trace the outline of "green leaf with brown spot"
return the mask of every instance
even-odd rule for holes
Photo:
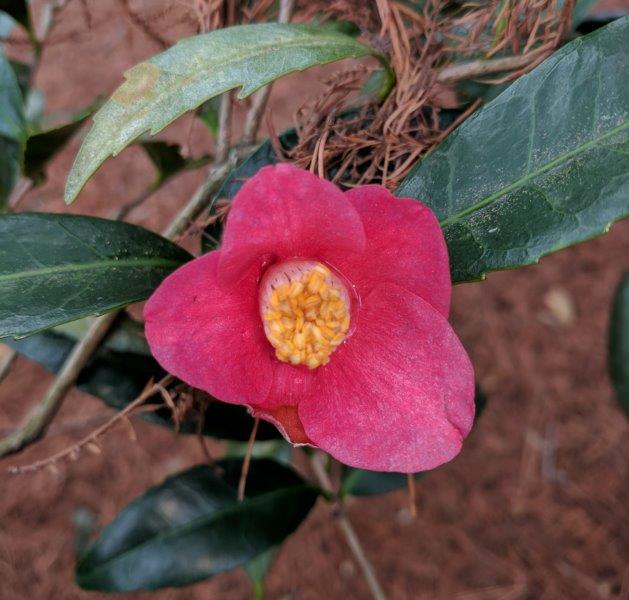
[[[109,156],[115,156],[140,135],[145,132],[156,133],[186,112],[195,109],[208,99],[240,86],[239,98],[245,98],[263,86],[289,73],[348,58],[355,58],[371,55],[385,61],[381,54],[350,37],[326,26],[316,26],[266,23],[236,26],[185,39],[171,48],[132,68],[125,74],[126,81],[94,117],[94,124],[84,141],[67,180],[65,198],[67,203],[72,202],[89,178]]]

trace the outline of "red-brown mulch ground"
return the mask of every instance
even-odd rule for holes
[[[616,405],[606,372],[606,341],[611,295],[624,269],[629,268],[629,223],[623,222],[604,237],[546,258],[538,266],[490,275],[486,282],[461,286],[455,289],[453,322],[474,360],[479,381],[489,396],[489,405],[459,458],[417,483],[418,518],[409,522],[405,491],[350,502],[349,514],[390,598],[500,599],[628,598],[629,588],[626,505],[629,489],[626,467],[628,423]],[[123,426],[107,435],[101,456],[87,455],[56,474],[45,472],[14,477],[5,474],[6,467],[51,454],[89,431],[88,417],[109,413],[98,400],[75,391],[69,396],[47,439],[18,456],[0,461],[0,599],[59,600],[102,597],[79,590],[73,583],[73,517],[81,506],[93,512],[99,524],[105,524],[134,497],[166,475],[203,460],[196,441],[144,423],[136,422],[137,442]],[[84,106],[98,93],[111,93],[125,68],[160,49],[124,17],[114,1],[93,3],[92,30],[85,30],[78,2],[72,3],[56,33],[61,41],[48,47],[37,82],[45,91],[50,110]],[[268,577],[268,597],[304,600],[366,598],[369,593],[327,506],[321,501],[299,531],[282,547]],[[101,168],[72,211],[106,216],[117,205],[140,192],[150,176],[148,161],[134,148]],[[40,367],[20,358],[0,388],[0,431],[16,426],[52,380]],[[131,216],[134,222],[159,230],[203,175],[191,172],[175,180]],[[250,598],[247,577],[238,570],[186,589],[127,596],[159,599]],[[21,206],[36,210],[62,211],[61,188],[78,145],[75,141],[53,164],[49,184],[28,194]],[[317,89],[312,71],[277,85],[272,110],[279,128],[297,105],[295,89],[302,99]],[[204,148],[204,133],[198,125],[190,136],[195,153]],[[167,131],[169,138],[187,136],[188,120]]]

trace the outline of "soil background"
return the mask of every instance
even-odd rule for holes
[[[479,382],[489,398],[487,407],[459,457],[417,483],[418,517],[410,520],[405,491],[349,502],[349,514],[390,598],[499,599],[629,598],[628,535],[627,421],[617,406],[606,370],[607,331],[612,292],[629,264],[629,221],[615,225],[608,235],[543,259],[540,264],[515,271],[491,274],[486,281],[455,288],[452,322],[472,357]],[[111,412],[96,398],[74,391],[68,397],[46,438],[19,455],[0,461],[0,600],[94,599],[108,596],[79,590],[73,580],[77,519],[91,515],[100,527],[110,521],[131,499],[169,474],[203,461],[197,440],[135,420],[136,441],[123,426],[107,435],[101,455],[86,455],[54,474],[47,471],[21,476],[7,476],[6,467],[45,457],[75,441]],[[77,109],[113,92],[126,68],[162,49],[145,26],[131,20],[118,0],[93,2],[69,1],[52,33],[35,81],[46,97],[46,113]],[[368,590],[327,505],[322,500],[299,530],[281,548],[267,578],[267,597],[301,600],[369,598]],[[140,151],[132,148],[104,164],[72,207],[73,212],[106,216],[142,191],[152,176],[152,167]],[[53,378],[37,365],[19,357],[0,387],[0,435],[17,426]],[[179,176],[128,217],[133,222],[159,231],[200,182],[202,170]],[[292,75],[275,86],[270,110],[276,130],[291,124],[291,114],[302,102],[322,91],[321,77],[335,68]],[[250,599],[249,581],[243,571],[233,571],[186,589],[125,595],[136,599]],[[23,197],[19,210],[63,211],[62,186],[80,141],[74,140],[51,164],[48,183]],[[156,16],[147,24],[170,42],[194,32],[196,22],[184,3],[131,2],[133,8]],[[187,116],[158,136],[186,143],[194,155],[212,148],[205,128]],[[20,56],[25,48],[18,36],[9,46],[9,53]],[[176,4],[163,15],[156,8]],[[193,249],[198,240],[185,241]]]

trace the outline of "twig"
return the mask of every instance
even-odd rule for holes
[[[96,319],[85,335],[76,345],[52,384],[26,424],[4,439],[0,440],[0,457],[20,450],[30,443],[40,438],[46,430],[50,422],[60,407],[65,396],[74,384],[79,374],[110,328],[120,311],[114,311]],[[238,154],[234,153],[227,162],[211,169],[206,179],[188,202],[163,232],[164,237],[173,239],[186,229],[189,223],[197,217],[204,208],[212,194],[218,190],[224,179],[236,163]]]
[[[98,317],[92,324],[82,339],[77,343],[42,400],[36,407],[26,424],[12,434],[0,441],[0,456],[16,452],[32,442],[40,438],[60,407],[61,401],[74,384],[79,374],[89,358],[99,345],[117,316],[117,311]]]
[[[415,489],[415,481],[413,473],[407,473],[407,483],[409,495],[409,508],[411,517],[414,519],[417,517],[416,496]]]
[[[153,395],[161,390],[173,380],[173,376],[167,375],[157,383],[148,385],[144,391],[133,401],[122,410],[116,414],[104,424],[83,438],[77,443],[45,459],[21,466],[15,466],[9,467],[8,471],[13,474],[20,474],[32,471],[39,470],[69,457],[75,456],[82,447],[92,444],[104,433],[120,420],[125,419],[128,415],[142,404]]]
[[[270,83],[260,90],[254,97],[250,108],[246,116],[243,136],[242,137],[242,143],[246,145],[254,144],[260,125],[273,85],[274,84]],[[294,0],[280,0],[280,7],[278,19],[278,23],[287,23],[290,21],[294,7]]]
[[[231,145],[231,129],[232,107],[232,94],[231,91],[223,94],[220,99],[219,116],[219,129],[215,155],[217,163],[222,163],[227,159]]]
[[[440,70],[437,76],[437,82],[445,84],[467,79],[471,79],[491,74],[523,68],[540,56],[534,51],[527,54],[488,60],[477,60],[464,63],[456,64],[451,65]]]
[[[14,361],[17,355],[16,351],[12,349],[8,346],[0,344],[0,381],[1,383],[8,372]]]
[[[339,509],[336,517],[341,529],[352,552],[361,569],[372,596],[376,600],[386,600],[386,597],[378,580],[373,566],[367,557],[360,541],[351,523],[346,515],[341,501],[337,498],[335,505]],[[322,453],[316,452],[311,459],[311,464],[316,477],[322,488],[327,492],[334,495],[333,486],[322,462]]]
[[[246,452],[244,457],[238,486],[237,497],[240,502],[244,500],[246,482],[256,437],[259,424],[260,418],[256,416],[254,423],[248,442]]]
[[[133,210],[138,207],[143,203],[157,190],[158,186],[150,185],[132,200],[118,208],[111,217],[116,220],[122,220]]]

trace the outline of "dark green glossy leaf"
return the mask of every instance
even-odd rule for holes
[[[210,215],[215,214],[218,199],[232,199],[240,189],[247,179],[253,176],[262,167],[280,162],[280,158],[277,156],[270,140],[266,140],[252,152],[230,173],[210,204]],[[201,239],[202,251],[208,252],[217,248],[222,235],[223,221],[218,220],[207,226]],[[280,134],[279,139],[284,149],[291,149],[298,141],[296,131],[292,129]]]
[[[162,185],[171,177],[182,171],[199,167],[209,162],[210,156],[204,156],[196,159],[190,158],[185,158],[181,153],[181,146],[157,140],[142,140],[138,144],[145,152],[157,170],[157,176],[152,186],[156,188]]]
[[[618,400],[627,416],[629,416],[629,273],[626,273],[620,283],[615,294],[610,324],[609,339],[609,362],[611,379],[616,391]]]
[[[146,298],[170,272],[191,258],[186,251],[158,235],[137,226],[104,219],[71,215],[36,213],[0,216],[0,337],[12,336],[21,337],[66,322],[94,314],[101,314]]]
[[[343,465],[342,470],[340,495],[368,496],[386,493],[407,486],[407,475],[399,473],[371,471],[350,467]],[[475,424],[483,412],[486,406],[487,399],[484,393],[479,386],[476,386],[475,403],[476,408],[475,419]],[[414,474],[414,478],[417,480],[424,476],[425,472],[419,472]]]
[[[401,488],[407,485],[407,474],[387,472],[379,472],[366,470],[343,466],[342,476],[343,482],[340,491],[341,495],[367,496],[387,493]],[[413,476],[417,480],[425,474],[421,471]]]
[[[414,168],[398,189],[397,195],[420,199],[434,210],[441,222],[449,248],[453,281],[458,282],[479,279],[488,271],[518,267],[536,262],[541,256],[605,232],[613,222],[629,214],[629,93],[629,55],[625,52],[629,29],[629,18],[623,18],[594,33],[569,43],[532,71],[515,82],[497,98],[479,110],[459,127],[430,155]]]
[[[145,338],[142,325],[122,314],[103,343],[77,378],[77,387],[83,391],[103,400],[107,405],[117,410],[123,409],[140,394],[150,379],[157,381],[166,374],[152,356]],[[59,372],[77,340],[85,334],[92,319],[88,318],[69,323],[19,340],[8,339],[3,341],[24,356],[40,364],[46,369],[54,373]],[[243,442],[249,439],[254,422],[244,407],[213,401],[209,405],[204,415],[202,433],[207,436]],[[144,413],[143,418],[154,423],[174,429],[175,425],[168,408],[152,413]],[[256,439],[262,443],[266,440],[280,440],[281,436],[276,428],[267,422],[260,421]],[[198,424],[192,419],[181,423],[180,433],[197,434]],[[162,402],[156,397],[154,402]]]
[[[23,110],[23,99],[16,76],[1,47],[0,48],[0,212],[2,211],[19,174],[21,158],[26,132],[26,127]]]
[[[26,142],[24,157],[23,174],[31,179],[38,185],[45,181],[45,169],[48,163],[68,142],[78,131],[93,112],[94,108],[90,107],[78,113],[68,122],[62,125],[35,132],[29,136]]]
[[[26,0],[0,0],[0,10],[9,15],[17,22],[19,23],[27,29],[30,29],[30,20],[27,2]]]
[[[338,60],[373,55],[383,60],[382,55],[352,38],[324,26],[316,27],[304,25],[265,23],[236,26],[185,39],[166,51],[130,69],[126,74],[126,81],[94,117],[94,125],[84,140],[67,180],[65,199],[68,203],[74,200],[87,180],[108,157],[117,154],[144,132],[156,133],[187,111],[195,109],[210,98],[240,86],[239,98],[245,98],[263,86],[289,73]]]
[[[199,466],[168,478],[160,485],[152,488],[125,508],[104,531],[77,566],[77,582],[82,588],[114,592],[187,585],[245,564],[276,545],[293,532],[305,518],[316,501],[318,491],[305,482],[291,469],[268,460],[253,460],[248,474],[246,499],[242,502],[237,501],[236,492],[241,466],[240,461],[221,461],[215,469],[205,466]]]

